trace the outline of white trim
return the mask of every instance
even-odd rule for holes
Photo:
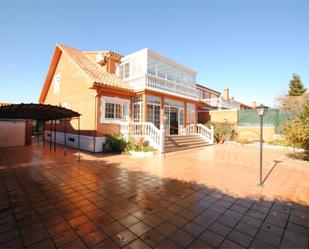
[[[80,135],[80,149],[92,152],[94,151],[94,144],[95,146],[95,152],[102,152],[103,150],[103,143],[105,142],[106,138],[105,136],[101,137],[96,137],[90,136]],[[66,143],[67,147],[78,148],[78,136],[77,134],[67,133],[66,136],[67,141]],[[59,144],[64,145],[64,133],[62,132],[56,132],[56,143]],[[55,134],[53,130],[51,134],[53,135],[49,136],[51,133],[49,130],[45,130],[45,136],[44,136],[46,141],[50,141],[50,137],[53,143],[54,140],[54,136]],[[74,141],[71,140],[73,139]]]
[[[100,123],[114,123],[119,124],[125,121],[126,121],[127,117],[130,116],[130,100],[117,97],[102,96],[101,99],[101,110]],[[120,104],[124,105],[124,114],[122,119],[109,119],[105,118],[105,107],[106,103]]]

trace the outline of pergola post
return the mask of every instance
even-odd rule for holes
[[[64,154],[66,157],[67,150],[67,148],[66,139],[67,141],[66,137],[67,133],[66,135],[67,131],[67,119],[64,119]]]
[[[80,161],[80,116],[78,116],[78,161]]]
[[[54,122],[54,152],[56,152],[56,129],[57,131],[56,126],[56,119]]]
[[[45,122],[47,121],[43,121],[43,127],[42,136],[43,148],[45,148]]]
[[[39,148],[39,126],[40,122],[39,121],[35,121],[37,122],[36,126],[37,124],[37,145]]]
[[[50,120],[50,152],[52,149],[52,134],[53,120]]]

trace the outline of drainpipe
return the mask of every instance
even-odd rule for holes
[[[97,106],[97,101],[99,96],[103,90],[102,87],[99,92],[96,94],[95,99],[95,108],[94,113],[95,111],[94,115],[95,119],[94,117],[94,129],[93,144],[93,152],[95,153],[96,142],[97,130],[97,112],[98,112],[97,108],[98,104]]]

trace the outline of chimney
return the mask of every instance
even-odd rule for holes
[[[256,108],[256,103],[257,105],[256,101],[253,101],[252,104],[252,108],[256,109],[254,108]]]
[[[223,94],[223,99],[228,100],[229,100],[229,88],[225,88]]]

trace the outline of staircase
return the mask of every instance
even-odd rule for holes
[[[209,145],[203,138],[198,135],[177,135],[175,136],[166,136],[165,139],[165,153],[166,153],[185,150],[203,147]]]

